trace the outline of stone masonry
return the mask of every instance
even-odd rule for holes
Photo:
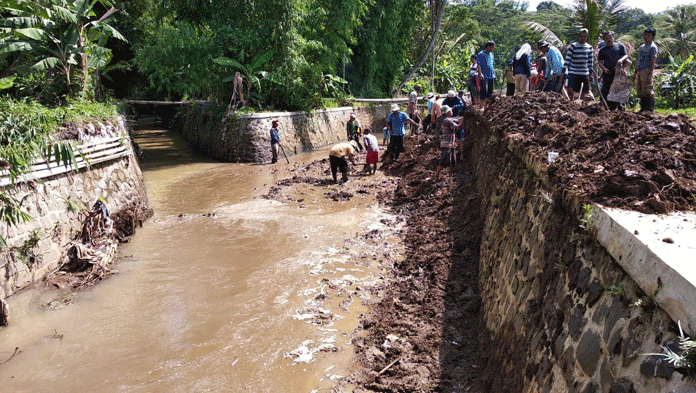
[[[648,297],[599,243],[589,224],[592,218],[577,197],[568,192],[556,191],[546,175],[547,162],[526,151],[521,144],[480,119],[470,119],[468,126],[472,160],[476,169],[477,185],[482,196],[485,227],[482,239],[479,271],[483,318],[487,331],[481,352],[488,355],[486,375],[494,376],[486,383],[491,392],[575,392],[582,393],[605,392],[696,392],[696,388],[660,356],[645,354],[662,352],[662,346],[675,348],[676,323]]]
[[[213,114],[212,105],[192,104],[179,110],[172,122],[172,128],[180,132],[193,147],[208,156],[226,162],[250,162],[263,163],[271,161],[270,140],[271,123],[274,118],[279,120],[278,128],[284,152],[289,156],[326,146],[346,139],[346,125],[351,111],[355,111],[363,127],[368,126],[380,137],[382,128],[386,125],[386,118],[389,113],[389,104],[385,103],[354,107],[345,107],[307,112],[273,112],[243,115],[232,115],[222,125],[219,117]]]
[[[104,199],[111,215],[131,207],[142,209],[147,206],[147,198],[139,165],[133,153],[133,149],[129,147],[130,154],[113,160],[99,163],[86,170],[75,171],[21,184],[13,192],[18,199],[26,198],[24,204],[26,211],[34,219],[17,227],[0,226],[0,234],[6,239],[8,247],[0,255],[0,299],[10,295],[41,280],[60,265],[65,255],[65,248],[80,230],[85,212],[89,210],[100,197]],[[120,117],[112,122],[83,125],[78,133],[81,142],[87,140],[94,142],[102,138],[119,136],[130,145],[130,140],[124,118]],[[28,248],[32,237],[39,240],[34,247]]]

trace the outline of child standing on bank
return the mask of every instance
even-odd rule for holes
[[[655,98],[653,84],[653,77],[658,51],[657,47],[654,41],[657,31],[653,28],[647,28],[643,33],[644,42],[639,49],[638,59],[633,77],[633,81],[636,85],[637,96],[640,98],[640,104],[641,108],[639,112],[654,112]]]

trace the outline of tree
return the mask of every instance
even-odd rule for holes
[[[19,69],[28,67],[40,70],[58,69],[65,79],[67,95],[72,95],[72,71],[74,66],[78,65],[82,75],[80,82],[80,91],[84,92],[87,86],[89,69],[89,55],[105,58],[109,56],[109,50],[105,46],[107,39],[111,37],[126,41],[124,37],[108,23],[115,10],[110,0],[95,0],[90,3],[86,0],[77,0],[71,3],[64,0],[37,0],[33,1],[7,0],[0,9],[11,16],[2,20],[2,30],[0,30],[0,53],[19,53],[19,57],[12,68],[15,72]],[[96,6],[110,7],[100,18],[96,17]],[[105,63],[98,60],[90,64],[97,65]]]
[[[392,95],[394,95],[400,91],[408,80],[420,69],[425,62],[432,49],[439,32],[440,25],[442,20],[442,16],[447,5],[447,0],[433,0],[435,4],[433,8],[436,12],[436,16],[433,21],[433,25],[431,39],[426,50],[425,50],[416,66],[411,69],[406,75],[396,89],[392,91]]]
[[[561,9],[562,7],[561,5],[553,1],[543,1],[538,4],[536,8],[537,12],[548,11],[557,11]]]
[[[666,36],[660,39],[660,42],[672,56],[688,56],[696,51],[696,5],[681,5],[668,10],[662,15],[662,19],[659,24],[659,29]]]
[[[578,28],[584,28],[588,29],[588,41],[591,45],[596,46],[602,31],[614,29],[617,23],[619,14],[625,7],[625,0],[575,0],[574,10],[572,18]]]

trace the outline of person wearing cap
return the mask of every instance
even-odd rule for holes
[[[410,131],[412,136],[418,134],[419,124],[420,120],[417,109],[418,98],[418,94],[422,91],[422,87],[420,84],[416,84],[413,91],[409,94],[408,109],[408,116],[416,122],[416,125],[411,124]]]
[[[583,101],[585,96],[589,91],[589,84],[592,80],[593,76],[593,58],[594,54],[593,47],[587,43],[588,35],[588,29],[581,28],[578,35],[578,40],[570,45],[566,53],[565,62],[567,73],[568,86],[567,90],[569,98],[573,100],[575,91],[580,92],[580,97]]]
[[[494,67],[494,56],[493,52],[495,48],[495,42],[491,40],[486,43],[483,50],[477,53],[477,62],[479,77],[482,78],[482,83],[480,92],[481,104],[483,110],[487,104],[487,98],[492,96],[493,94],[495,78]]]
[[[390,128],[391,133],[390,138],[390,142],[388,154],[396,163],[401,152],[405,151],[403,142],[404,134],[404,125],[408,122],[417,126],[419,124],[414,121],[405,113],[400,111],[398,104],[392,104],[391,108],[391,112],[387,118],[387,122]]]
[[[451,108],[455,117],[458,116],[460,111],[464,108],[464,104],[461,99],[457,95],[457,93],[453,90],[448,90],[447,97],[443,100],[442,104],[443,106],[447,105]]]
[[[360,152],[364,149],[360,143],[361,128],[361,124],[356,118],[356,112],[350,112],[349,116],[349,120],[346,125],[347,138],[348,142],[352,140],[356,142],[359,149]]]
[[[453,109],[447,105],[443,105],[442,109],[443,117],[442,127],[440,133],[440,137],[441,157],[436,168],[435,181],[439,181],[440,173],[443,167],[449,166],[450,168],[454,166],[456,160],[455,153],[455,149],[457,145],[456,136],[457,131],[460,127],[453,116]]]
[[[278,159],[280,146],[280,142],[281,142],[279,134],[277,127],[279,122],[276,118],[272,122],[272,127],[270,131],[271,147],[272,155],[272,159],[271,163],[276,163]]]
[[[623,44],[615,42],[613,31],[607,31],[602,35],[605,45],[599,50],[598,57],[598,64],[602,71],[602,85],[600,93],[604,98],[610,110],[615,110],[620,109],[621,103],[610,101],[607,98],[615,76],[619,72],[625,75],[625,67],[627,64],[628,54]]]
[[[506,82],[506,96],[513,96],[515,93],[515,86],[516,88],[515,79],[513,65],[513,61],[514,60],[510,59],[507,61],[507,65],[504,71],[503,76]]]
[[[337,181],[337,171],[340,170],[342,174],[342,182],[348,181],[348,159],[354,165],[356,165],[354,158],[357,148],[357,143],[352,140],[348,142],[341,142],[335,145],[330,149],[329,156],[330,165],[332,177],[335,184]]]
[[[546,63],[544,77],[545,78],[544,91],[558,91],[559,78],[563,71],[564,65],[564,61],[559,49],[542,40],[537,43],[537,45],[540,51],[546,55]]]

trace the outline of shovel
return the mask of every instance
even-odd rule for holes
[[[284,157],[285,157],[288,164],[289,164],[289,159],[288,159],[283,147],[282,144],[279,144],[281,148],[281,150],[283,153]]]

